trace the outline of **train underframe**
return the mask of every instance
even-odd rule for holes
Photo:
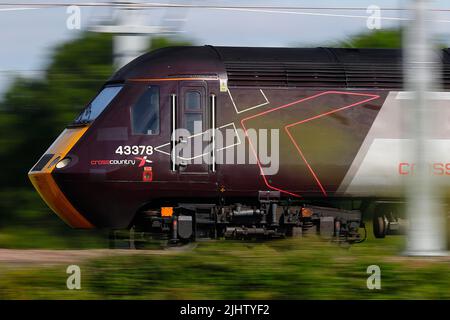
[[[208,203],[178,203],[173,206],[163,205],[142,210],[137,215],[130,228],[130,233],[126,232],[119,237],[117,231],[112,231],[110,240],[113,248],[118,246],[114,244],[127,237],[130,243],[129,247],[139,248],[144,247],[147,242],[154,240],[163,240],[169,245],[177,245],[207,239],[227,239],[240,240],[277,239],[291,237],[301,237],[309,235],[317,235],[324,239],[335,242],[352,244],[364,241],[367,236],[366,226],[363,219],[363,212],[367,211],[368,206],[375,204],[372,216],[374,237],[383,238],[389,234],[403,234],[406,228],[406,221],[399,216],[398,212],[399,202],[363,200],[357,209],[344,209],[337,206],[326,206],[322,203],[313,201],[298,203],[268,199],[246,204],[239,202],[214,204]]]

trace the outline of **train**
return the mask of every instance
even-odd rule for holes
[[[317,233],[328,239],[353,243],[365,240],[363,214],[366,207],[376,205],[372,228],[376,237],[381,238],[399,231],[403,219],[397,209],[405,199],[405,183],[414,173],[414,164],[403,150],[410,140],[407,129],[408,93],[404,89],[402,51],[397,49],[283,48],[196,46],[165,47],[142,55],[120,69],[109,79],[73,122],[69,124],[28,173],[33,185],[50,208],[72,228],[122,230],[168,240],[172,243],[184,243],[201,239],[234,239],[279,238]],[[450,50],[443,48],[441,58],[443,69],[443,89],[439,96],[432,140],[438,147],[431,174],[448,184],[450,172],[448,119],[450,115],[446,95],[450,82],[446,71],[450,61]]]

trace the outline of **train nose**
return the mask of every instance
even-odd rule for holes
[[[53,178],[52,173],[55,168],[60,168],[69,163],[70,159],[66,158],[67,154],[86,131],[88,127],[82,127],[78,128],[66,128],[28,173],[29,178],[35,188],[46,203],[62,220],[72,227],[77,228],[92,228],[94,227],[70,202],[63,193]]]

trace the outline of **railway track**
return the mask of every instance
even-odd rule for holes
[[[38,265],[52,265],[73,263],[96,258],[111,257],[137,255],[169,255],[182,253],[188,251],[193,250],[194,246],[183,246],[164,249],[152,250],[115,249],[94,249],[72,250],[29,249],[0,249],[0,266],[24,266],[29,265],[33,266]]]

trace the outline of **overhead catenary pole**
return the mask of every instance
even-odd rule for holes
[[[109,33],[114,34],[113,45],[114,67],[119,69],[143,53],[148,49],[149,43],[152,35],[159,34],[166,34],[172,32],[165,28],[158,26],[149,26],[145,24],[144,8],[137,7],[138,3],[135,1],[114,1],[121,5],[115,11],[115,18],[112,24],[95,25],[89,29],[94,32]]]
[[[119,28],[116,33],[113,42],[114,62],[114,66],[118,69],[124,66],[143,53],[148,49],[150,38],[150,33],[144,31],[144,26],[140,24],[141,16],[140,10],[132,9],[118,9],[117,23]]]
[[[439,150],[433,150],[430,132],[432,128],[432,118],[434,107],[431,93],[437,91],[439,81],[440,67],[439,56],[433,45],[431,28],[432,22],[432,12],[430,8],[432,0],[410,0],[411,10],[411,17],[405,30],[404,43],[404,49],[405,63],[404,68],[406,89],[411,92],[412,99],[406,101],[405,110],[408,110],[409,118],[409,128],[412,139],[407,151],[408,156],[415,165],[414,173],[409,179],[407,186],[407,210],[409,222],[408,240],[406,254],[425,256],[442,255],[446,253],[445,221],[440,188],[431,174],[428,167],[433,157]]]

